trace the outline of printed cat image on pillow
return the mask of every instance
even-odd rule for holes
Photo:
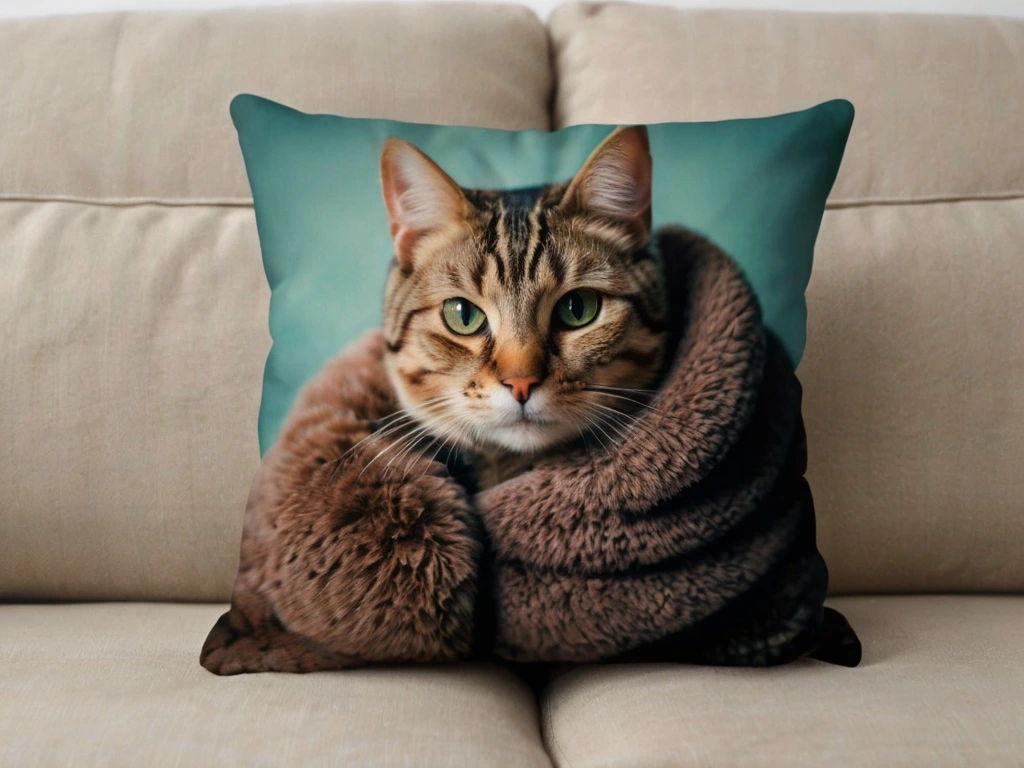
[[[860,642],[841,614],[824,607],[828,574],[817,548],[797,378],[783,345],[763,324],[758,302],[737,264],[708,239],[678,226],[651,231],[653,163],[646,128],[636,125],[612,131],[571,179],[558,184],[508,191],[466,189],[411,143],[391,138],[381,148],[381,186],[394,249],[380,327],[336,355],[301,392],[254,480],[245,514],[240,565],[230,608],[213,628],[201,652],[201,664],[217,674],[334,669],[376,662],[431,662],[494,657],[516,662],[639,660],[765,666],[807,657],[853,667],[860,661]]]

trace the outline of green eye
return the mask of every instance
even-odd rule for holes
[[[600,296],[597,292],[587,289],[578,289],[568,293],[561,298],[556,305],[555,310],[556,319],[565,327],[573,329],[585,326],[595,319],[599,311],[601,303]]]
[[[480,308],[463,298],[452,298],[445,301],[442,308],[442,316],[447,326],[455,333],[461,335],[473,335],[482,329],[486,321],[486,315]]]

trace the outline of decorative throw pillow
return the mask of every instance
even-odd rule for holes
[[[267,362],[259,427],[262,461],[245,514],[241,563],[230,609],[212,630],[201,655],[203,665],[219,674],[267,670],[305,671],[382,661],[435,661],[492,656],[518,662],[652,659],[768,666],[808,655],[851,666],[861,658],[857,637],[839,614],[823,607],[828,575],[816,545],[795,366],[804,348],[805,295],[818,228],[852,123],[853,109],[843,100],[772,118],[626,127],[582,125],[553,132],[517,132],[308,115],[254,96],[238,96],[231,105],[253,194],[264,264],[272,292],[269,322],[274,343]]]

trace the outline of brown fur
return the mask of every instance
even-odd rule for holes
[[[245,514],[240,567],[233,593],[231,610],[218,622],[204,646],[200,662],[218,674],[277,670],[303,672],[381,661],[446,661],[470,654],[480,535],[462,488],[451,482],[443,466],[416,453],[406,456],[383,477],[383,465],[361,471],[381,448],[379,440],[363,440],[396,405],[381,366],[384,347],[382,336],[375,331],[333,360],[304,388],[275,445],[267,453],[254,480]]]
[[[385,433],[357,443],[397,406],[388,385],[383,339],[373,334],[332,362],[303,392],[279,441],[264,460],[247,508],[240,570],[230,611],[215,626],[202,652],[202,664],[218,674],[265,670],[307,671],[374,661],[450,660],[471,655],[478,567],[496,572],[493,590],[478,597],[495,605],[496,625],[486,644],[499,656],[518,661],[586,661],[621,658],[763,665],[781,663],[808,654],[851,666],[860,660],[859,641],[839,614],[822,609],[828,576],[815,544],[813,506],[803,475],[806,461],[798,383],[778,341],[763,330],[756,301],[735,265],[711,243],[676,229],[657,237],[675,310],[669,318],[676,358],[651,406],[640,413],[623,439],[603,448],[577,445],[476,496],[471,505],[443,462],[411,450],[390,471],[370,459],[396,438]],[[494,556],[479,564],[483,532],[473,525],[474,512],[483,522]]]

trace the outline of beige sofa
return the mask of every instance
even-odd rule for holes
[[[416,4],[68,18],[0,22],[0,599],[0,748],[2,766],[154,765],[525,766],[1024,766],[1024,196],[1024,21],[945,17],[690,11],[610,4],[562,7],[545,23],[520,6]],[[311,111],[517,128],[545,128],[575,123],[701,120],[772,114],[846,96],[858,107],[850,145],[823,224],[809,297],[809,341],[802,367],[820,545],[832,569],[834,601],[861,633],[865,663],[853,671],[807,661],[767,672],[672,666],[605,666],[560,670],[539,696],[507,670],[488,665],[217,678],[198,667],[199,647],[230,593],[247,487],[257,463],[256,418],[268,337],[266,289],[248,189],[226,105],[245,90]]]

